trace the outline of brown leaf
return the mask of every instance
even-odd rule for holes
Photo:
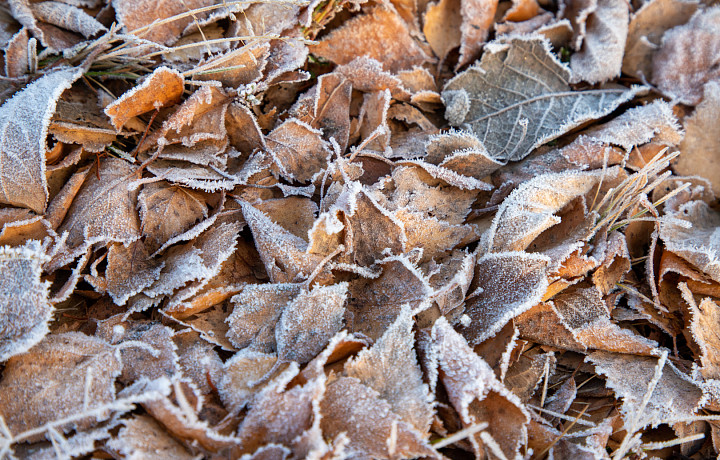
[[[411,36],[409,29],[400,16],[390,9],[383,7],[378,7],[371,10],[366,14],[354,17],[324,38],[319,44],[311,46],[311,51],[315,54],[340,65],[348,63],[357,57],[367,56],[382,62],[385,70],[392,72],[409,69],[416,65],[421,65],[431,59]],[[362,36],[362,40],[357,39]]]
[[[151,417],[144,415],[137,415],[130,419],[123,421],[123,428],[119,431],[117,436],[106,443],[107,448],[116,453],[131,458],[151,457],[160,460],[167,460],[176,459],[189,460],[195,458],[176,440],[171,436]]]
[[[457,67],[460,67],[472,62],[479,57],[479,53],[489,34],[493,23],[498,4],[498,0],[461,0],[460,12],[462,16],[463,20],[461,27],[460,56]]]
[[[685,25],[675,27],[665,33],[660,48],[654,58],[652,81],[662,91],[677,101],[685,104],[694,105],[698,104],[702,99],[704,85],[708,82],[720,80],[720,71],[717,66],[720,61],[720,7],[715,6],[695,13]],[[698,52],[690,53],[686,51],[690,47],[697,47]]]
[[[648,80],[652,80],[653,58],[661,42],[662,36],[666,30],[687,22],[696,10],[698,5],[697,0],[652,0],[643,4],[631,17],[622,69],[624,73]]]
[[[131,118],[150,111],[175,104],[180,101],[184,87],[184,77],[178,72],[167,67],[159,67],[137,86],[124,94],[105,108],[105,113],[109,116],[114,127],[118,130]],[[120,3],[128,3],[121,0]]]
[[[172,0],[165,0],[158,2],[151,0],[112,0],[112,6],[116,12],[118,21],[127,31],[145,39],[157,42],[164,45],[168,45],[176,41],[187,26],[196,21],[205,17],[208,13],[197,13],[180,18],[171,20],[157,25],[153,24],[173,17],[188,11],[215,4],[210,0],[186,0],[180,4]]]
[[[118,243],[111,245],[108,251],[106,275],[108,293],[117,305],[124,305],[129,298],[153,284],[159,277],[164,263],[150,258],[148,251],[143,242],[138,240],[127,246]]]
[[[274,354],[261,352],[248,347],[239,351],[223,365],[222,376],[218,384],[218,394],[227,408],[234,412],[238,412],[251,403],[257,393],[262,390],[263,386],[254,384],[270,372],[275,366],[278,357]]]
[[[550,259],[545,256],[520,252],[504,252],[506,253],[489,254],[478,259],[475,269],[475,277],[470,289],[471,294],[466,301],[466,313],[471,321],[468,326],[463,326],[458,329],[468,340],[471,345],[475,345],[493,336],[514,318],[528,310],[540,301],[548,286],[546,270]]]
[[[704,88],[704,97],[701,103],[696,107],[695,112],[684,120],[686,135],[680,146],[681,154],[672,166],[676,174],[692,176],[696,175],[708,179],[712,185],[713,192],[720,193],[720,140],[714,133],[714,124],[720,117],[720,82],[708,82]]]
[[[50,119],[55,111],[57,102],[63,92],[71,86],[82,74],[82,69],[68,68],[47,74],[17,93],[0,107],[0,178],[0,203],[29,208],[39,214],[44,212],[47,204],[48,196],[45,161],[45,156],[47,149],[46,141]]]
[[[488,434],[495,440],[507,458],[514,458],[519,452],[520,447],[526,442],[529,416],[519,399],[506,388],[496,377],[492,369],[478,356],[474,353],[464,338],[455,331],[444,318],[440,318],[433,327],[431,336],[433,349],[438,357],[438,369],[441,373],[441,378],[453,406],[460,416],[464,427],[468,427],[484,422],[488,423],[487,431],[475,434],[469,439],[476,456],[484,456],[493,453],[492,446],[487,446]]]
[[[31,9],[36,19],[43,22],[54,25],[63,29],[78,33],[87,38],[88,38],[107,31],[107,28],[104,26],[93,17],[86,13],[83,9],[57,1],[45,1],[31,4]]]
[[[436,2],[429,4],[424,18],[424,25],[423,30],[425,37],[436,56],[444,60],[452,49],[460,45],[462,34],[461,27],[463,20],[461,13],[461,0],[441,0]]]
[[[58,231],[60,233],[67,231],[69,234],[67,242],[70,247],[79,247],[87,240],[96,241],[129,243],[140,237],[140,222],[136,211],[138,191],[130,187],[131,175],[136,169],[128,162],[114,158],[108,158],[100,161],[97,165],[99,177],[94,174],[90,174],[69,210],[67,216]]]
[[[17,435],[25,431],[42,427],[50,422],[60,421],[67,417],[68,422],[56,427],[61,433],[93,426],[110,415],[110,411],[102,411],[92,416],[82,416],[85,412],[112,402],[115,398],[114,382],[123,367],[115,355],[115,349],[102,340],[75,332],[58,335],[50,335],[28,352],[11,358],[6,364],[0,384],[0,411],[11,433]],[[44,439],[43,430],[27,439],[28,441]]]
[[[308,97],[312,97],[308,113],[301,119],[314,128],[322,130],[324,138],[329,142],[332,137],[338,144],[342,153],[346,150],[350,131],[350,108],[352,88],[352,83],[337,72],[319,76],[317,85],[308,93]]]
[[[322,416],[321,425],[324,435],[334,437],[345,431],[349,439],[346,454],[356,457],[385,458],[399,457],[404,458],[423,457],[428,456],[435,459],[438,455],[411,425],[401,420],[392,410],[391,405],[374,390],[362,384],[354,377],[339,377],[329,382],[320,406]]]
[[[373,345],[357,354],[354,358],[345,363],[344,372],[347,376],[356,378],[363,384],[378,392],[380,397],[389,402],[394,413],[422,433],[428,432],[433,414],[432,402],[433,398],[424,382],[414,349],[414,337],[412,331],[414,323],[411,310],[406,306],[401,311],[395,321]]]
[[[720,307],[713,301],[709,298],[704,298],[698,306],[694,301],[689,302],[691,316],[690,329],[693,338],[700,348],[700,353],[701,374],[707,379],[720,379],[720,340],[716,332],[717,325],[720,320]]]
[[[512,8],[507,11],[503,17],[503,21],[508,21],[519,22],[529,20],[538,15],[540,8],[536,0],[513,0]]]
[[[320,131],[297,119],[289,119],[273,130],[265,139],[268,149],[282,176],[302,182],[307,182],[317,173],[325,168],[331,151],[328,143],[323,140]]]
[[[41,340],[49,331],[48,324],[52,316],[53,308],[48,300],[49,292],[49,283],[41,281],[42,265],[48,259],[38,241],[30,241],[26,245],[14,248],[6,246],[0,247],[0,272],[2,276],[0,283],[0,362],[5,362],[9,357],[25,352]]]
[[[142,231],[148,242],[151,252],[172,238],[188,230],[201,219],[208,217],[208,207],[204,196],[200,193],[175,185],[171,185],[166,182],[157,182],[144,185],[138,197],[138,203],[142,225]]]

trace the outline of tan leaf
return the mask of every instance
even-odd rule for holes
[[[519,449],[527,442],[527,430],[526,425],[529,421],[529,416],[519,399],[506,388],[496,377],[493,371],[484,360],[474,353],[464,338],[455,331],[444,318],[440,318],[433,327],[431,336],[433,349],[438,357],[438,367],[441,372],[441,378],[453,406],[460,416],[464,427],[468,427],[484,422],[488,423],[485,434],[491,435],[507,458],[515,458],[519,453]],[[487,438],[481,433],[473,434],[470,440],[475,456],[485,456],[494,451],[486,446]]]
[[[509,390],[514,394],[524,403],[528,403],[540,386],[543,379],[552,377],[555,372],[557,360],[553,352],[542,353],[537,349],[533,349],[519,356],[517,360],[510,365],[503,381]]]
[[[47,74],[17,93],[0,107],[0,186],[0,203],[29,208],[39,214],[44,213],[48,199],[45,159],[47,148],[46,141],[50,119],[55,111],[56,105],[61,94],[73,84],[82,74],[82,69],[69,68]]]
[[[114,158],[108,158],[100,161],[97,165],[99,177],[91,173],[73,202],[63,223],[58,230],[59,234],[66,231],[70,234],[67,241],[70,247],[78,247],[88,239],[92,241],[111,241],[129,243],[140,237],[140,224],[136,209],[138,192],[130,187],[131,175],[136,169],[128,162]]]
[[[390,107],[391,97],[391,93],[388,89],[364,94],[359,116],[359,134],[361,139],[367,142],[367,148],[385,154],[389,153],[390,137],[390,130],[388,124],[388,112]]]
[[[87,39],[93,36],[107,31],[107,28],[104,26],[93,17],[86,13],[83,9],[57,1],[45,1],[31,4],[31,9],[36,19],[59,27],[67,30],[79,33]]]
[[[52,316],[53,308],[48,300],[49,292],[49,283],[41,281],[42,265],[48,259],[38,241],[31,241],[20,247],[4,246],[0,248],[0,272],[2,276],[0,283],[0,362],[5,362],[9,357],[25,352],[41,340],[49,331],[48,324]]]
[[[687,22],[696,10],[698,5],[697,0],[652,0],[643,4],[632,16],[630,22],[622,70],[625,73],[650,80],[652,79],[653,57],[659,47],[664,31]]]
[[[144,185],[138,197],[138,202],[142,224],[143,235],[149,240],[148,247],[153,251],[172,238],[188,230],[201,219],[208,216],[208,207],[204,196],[200,193],[175,185],[171,185],[166,182],[156,182]]]
[[[117,436],[106,443],[107,448],[129,458],[153,457],[159,460],[168,460],[175,459],[190,460],[194,458],[182,445],[171,436],[151,417],[144,415],[137,415],[130,419],[125,421]]]
[[[138,36],[165,45],[170,44],[177,40],[186,27],[195,21],[204,18],[208,13],[197,13],[155,25],[153,23],[162,21],[194,9],[215,4],[210,0],[188,0],[178,3],[173,0],[165,0],[158,2],[151,0],[113,0],[112,5],[117,15],[118,22],[125,28],[127,32],[134,33]]]
[[[595,352],[587,356],[586,360],[595,365],[596,371],[607,378],[606,385],[615,392],[616,397],[622,398],[623,403],[620,410],[626,420],[626,425],[633,420],[637,420],[634,429],[639,429],[645,426],[688,419],[695,414],[703,397],[703,392],[691,379],[666,360],[654,358],[634,356],[603,352]],[[660,362],[664,362],[664,366],[659,370]],[[654,388],[650,386],[651,382],[656,382]]]
[[[342,153],[346,150],[350,131],[350,110],[352,83],[337,72],[319,76],[317,86],[308,93],[312,97],[309,112],[302,120],[314,128],[322,130],[324,138],[329,142],[332,137],[338,144]]]
[[[184,87],[184,77],[178,72],[166,67],[159,67],[137,86],[124,94],[105,108],[105,113],[109,116],[114,127],[118,130],[129,120],[133,117],[153,110],[172,105],[180,101]],[[121,0],[120,3],[129,3]]]
[[[238,412],[251,402],[256,394],[264,387],[260,385],[252,385],[270,372],[274,367],[278,357],[274,354],[256,351],[248,347],[239,351],[223,365],[222,376],[217,386],[219,395],[226,407],[233,412]]]
[[[177,348],[178,364],[183,375],[191,380],[203,395],[208,395],[216,391],[215,385],[219,384],[222,373],[223,363],[213,345],[202,339],[199,334],[193,331],[180,331],[173,334],[173,341]]]
[[[472,62],[479,57],[479,53],[489,34],[493,23],[498,4],[498,0],[461,0],[460,12],[463,19],[461,27],[460,56],[457,67],[460,67]]]
[[[468,340],[471,345],[475,345],[493,336],[511,320],[529,309],[541,300],[548,286],[546,270],[549,260],[546,256],[519,252],[507,252],[486,255],[479,259],[475,268],[475,277],[470,289],[471,294],[466,301],[466,313],[471,320],[468,326],[463,326],[458,329]]]
[[[673,169],[677,174],[691,176],[696,175],[708,179],[712,185],[713,192],[720,193],[720,140],[714,131],[715,123],[720,117],[720,82],[708,82],[704,88],[704,97],[701,103],[696,107],[695,112],[684,120],[686,135],[679,147],[682,153],[674,163]]]
[[[265,139],[267,147],[282,175],[287,178],[305,182],[309,181],[315,174],[325,168],[331,151],[327,142],[323,140],[320,131],[303,122],[296,119],[289,119],[273,130]]]
[[[29,71],[28,52],[28,41],[30,37],[27,28],[23,28],[13,36],[6,45],[5,54],[5,73],[7,77],[14,78],[21,77]]]
[[[540,8],[536,0],[513,0],[512,8],[508,10],[503,18],[503,21],[507,21],[520,22],[529,20],[538,15]]]
[[[378,7],[371,10],[366,14],[355,17],[349,20],[340,28],[333,31],[318,44],[310,47],[312,53],[327,59],[339,65],[346,64],[359,56],[367,56],[383,63],[384,69],[394,73],[401,70],[409,69],[416,65],[421,65],[431,59],[411,36],[409,29],[400,16],[390,9],[382,7]],[[362,41],[357,39],[363,37]]]
[[[344,372],[347,376],[356,378],[362,383],[378,392],[381,398],[389,402],[394,413],[400,416],[401,420],[413,426],[421,433],[428,433],[433,413],[432,404],[433,398],[424,382],[414,349],[414,337],[412,331],[414,323],[409,307],[404,307],[395,321],[371,347],[362,351],[354,358],[345,363]]]
[[[717,66],[720,61],[720,7],[715,6],[701,11],[697,11],[685,25],[678,26],[666,32],[663,37],[661,46],[654,58],[652,81],[662,91],[677,101],[685,104],[696,105],[702,100],[704,85],[710,81],[716,81],[720,79],[720,71]],[[687,47],[696,47],[700,52],[692,53],[686,53]]]
[[[542,302],[517,317],[515,323],[522,338],[538,343],[562,349],[581,352],[586,351],[586,347],[578,339],[563,321],[559,313],[552,302]]]
[[[138,240],[127,246],[118,243],[111,245],[108,251],[106,275],[108,292],[117,305],[124,305],[129,298],[153,284],[159,277],[164,263],[150,258],[148,251],[144,244]]]
[[[673,214],[671,219],[663,220],[660,226],[660,237],[665,245],[665,249],[672,252],[688,261],[715,281],[720,283],[720,213],[715,211],[702,201],[693,201],[681,207],[679,212]]]
[[[438,455],[411,425],[401,420],[392,410],[391,405],[374,390],[364,385],[357,379],[350,377],[339,377],[328,384],[320,406],[322,415],[321,424],[324,435],[334,437],[345,431],[349,439],[346,454],[356,457],[385,458],[399,457],[403,458],[426,457],[436,458]]]
[[[41,216],[36,215],[27,209],[23,208],[4,208],[0,210],[0,245],[15,246],[21,246],[25,244],[30,240],[34,240],[41,241],[50,235],[50,223]]]
[[[704,298],[698,306],[694,301],[689,303],[692,320],[690,323],[690,330],[695,341],[698,345],[701,352],[700,359],[702,376],[708,379],[720,379],[720,340],[716,332],[717,325],[720,321],[720,307],[713,301],[709,298]]]
[[[463,21],[460,8],[461,0],[439,0],[439,1],[429,4],[425,13],[423,30],[425,37],[436,56],[444,60],[452,49],[460,45],[462,32],[461,27]]]
[[[48,423],[70,418],[68,422],[56,427],[61,432],[67,432],[73,429],[83,429],[94,425],[110,415],[110,411],[103,411],[91,417],[76,417],[86,411],[112,402],[115,398],[114,382],[123,367],[115,355],[115,349],[102,340],[76,332],[57,335],[50,335],[28,352],[11,358],[6,364],[0,384],[0,411],[11,433],[17,434],[29,430],[39,428]],[[37,435],[29,436],[28,441],[44,439],[44,435],[41,430]]]
[[[586,30],[582,46],[579,51],[571,56],[572,82],[586,81],[593,84],[607,81],[614,78],[620,74],[628,30],[629,16],[629,3],[624,0],[597,0],[597,6],[587,19]]]

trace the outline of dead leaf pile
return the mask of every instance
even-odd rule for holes
[[[3,73],[0,83],[0,458],[241,458],[246,459],[485,458],[500,459],[709,458],[720,454],[720,88],[720,7],[706,0],[279,0],[275,1],[3,0],[0,9]]]

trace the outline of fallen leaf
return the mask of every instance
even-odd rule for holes
[[[460,45],[461,38],[462,34],[461,27],[463,20],[460,7],[462,0],[442,0],[428,4],[424,19],[424,23],[423,32],[425,37],[436,56],[443,60],[445,59],[450,51]]]
[[[86,13],[83,9],[57,1],[45,1],[31,4],[31,9],[34,15],[37,20],[57,26],[63,29],[79,33],[86,38],[94,36],[107,31],[107,28],[104,26],[93,17]]]
[[[0,173],[0,203],[29,208],[39,214],[44,212],[49,198],[47,188],[45,158],[47,147],[46,141],[50,119],[55,111],[56,105],[62,93],[72,85],[82,74],[82,69],[68,68],[47,74],[17,93],[0,107]]]
[[[187,0],[183,3],[177,3],[171,0],[159,2],[147,0],[112,0],[112,6],[116,12],[119,23],[125,28],[127,32],[164,45],[168,45],[176,41],[187,26],[201,18],[205,17],[207,13],[197,12],[192,15],[176,18],[174,16],[199,8],[205,7],[214,4],[209,0]]]
[[[138,240],[127,246],[118,243],[111,245],[108,251],[106,275],[108,292],[116,304],[124,305],[129,298],[153,284],[159,277],[164,265],[161,261],[150,259],[148,250],[142,242]]]
[[[492,27],[498,4],[498,0],[461,0],[460,13],[462,17],[460,48],[460,57],[458,61],[457,67],[460,67],[473,61],[478,58],[480,49],[486,40]]]
[[[141,458],[148,455],[161,460],[179,459],[185,459],[189,460],[195,458],[176,440],[171,436],[151,417],[144,415],[139,415],[125,421],[117,436],[106,443],[108,449],[130,458]]]
[[[505,162],[509,160],[516,161],[525,157],[535,148],[590,120],[596,119],[608,114],[645,89],[641,87],[627,88],[608,88],[584,91],[571,91],[569,84],[571,71],[553,56],[546,41],[536,38],[512,38],[507,43],[496,42],[486,45],[486,50],[480,62],[452,79],[444,87],[442,95],[446,108],[445,117],[452,126],[468,127],[480,138],[493,159]],[[514,77],[507,78],[507,73]]]

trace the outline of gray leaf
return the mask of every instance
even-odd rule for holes
[[[585,91],[572,91],[570,84],[570,70],[553,56],[546,40],[535,38],[514,38],[506,42],[495,42],[487,45],[486,50],[480,62],[449,81],[442,94],[446,107],[445,117],[451,125],[469,128],[483,141],[491,157],[500,161],[517,161],[525,157],[535,148],[562,135],[587,121],[605,116],[647,88],[638,86],[629,89],[622,87],[609,87]]]

